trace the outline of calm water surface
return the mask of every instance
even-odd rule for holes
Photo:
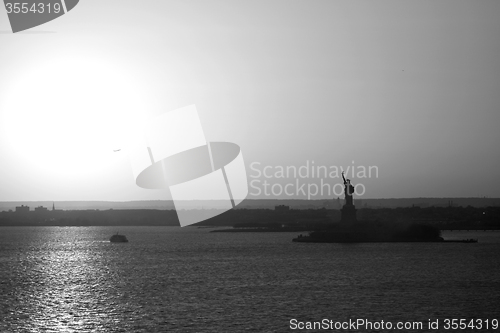
[[[294,318],[300,321],[319,321],[326,318],[336,321],[363,318],[373,321],[423,321],[450,318],[466,318],[500,319],[500,232],[446,232],[445,238],[479,238],[478,244],[394,243],[343,244],[315,244],[291,243],[294,233],[209,233],[210,229],[164,227],[120,227],[119,231],[127,236],[130,242],[125,244],[112,244],[107,240],[118,229],[109,227],[1,227],[0,232],[0,332],[291,332],[290,319]]]

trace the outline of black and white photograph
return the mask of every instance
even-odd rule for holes
[[[500,0],[2,0],[0,20],[0,333],[116,332],[133,333],[178,332],[500,332]]]

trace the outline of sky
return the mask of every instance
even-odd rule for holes
[[[500,197],[500,38],[500,1],[258,1],[82,0],[73,10],[55,20],[23,32],[12,34],[5,7],[0,9],[0,201],[71,200],[103,200],[114,201],[170,199],[169,190],[150,190],[137,187],[125,148],[131,135],[150,118],[195,103],[207,140],[238,143],[247,168],[249,199],[296,198],[320,199],[341,196],[340,170],[346,170],[349,179],[360,188],[358,198],[459,197]],[[328,174],[312,177],[312,166],[327,168]],[[302,177],[291,172],[302,168]]]

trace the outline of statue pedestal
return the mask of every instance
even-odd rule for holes
[[[344,205],[342,209],[341,210],[341,222],[355,222],[357,221],[356,214],[356,210],[354,205]]]

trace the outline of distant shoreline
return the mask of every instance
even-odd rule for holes
[[[214,211],[198,210],[190,210],[182,213],[198,217],[201,222],[192,225],[196,227],[229,227],[242,230],[246,228],[257,228],[257,232],[295,231],[305,231],[323,229],[341,220],[341,211],[337,209],[316,208],[304,209],[294,209],[287,206],[276,206],[272,208],[257,209],[239,209]],[[137,226],[179,226],[178,212],[173,209],[168,210],[148,209],[111,209],[103,210],[93,209],[83,210],[39,209],[35,211],[29,210],[26,206],[13,212],[0,212],[0,225],[7,226],[122,226],[130,225]],[[379,225],[383,221],[395,223],[422,223],[432,225],[442,230],[500,230],[500,207],[475,208],[471,206],[463,207],[431,207],[423,208],[414,206],[405,208],[365,208],[357,209],[358,220]],[[250,232],[232,230],[229,232]],[[259,230],[263,228],[269,230]]]
[[[0,211],[4,211],[15,210],[15,207],[23,205],[29,206],[32,211],[35,207],[41,206],[51,209],[54,204],[56,209],[67,210],[88,210],[97,209],[101,210],[114,209],[143,209],[172,210],[176,208],[172,200],[148,200],[126,201],[51,201],[47,200],[33,201],[20,201],[0,201]],[[462,197],[458,198],[450,197],[437,198],[429,197],[423,197],[419,198],[384,198],[376,199],[354,198],[354,204],[358,209],[363,208],[392,208],[417,206],[422,208],[435,206],[440,207],[452,206],[454,207],[465,206],[479,207],[500,206],[500,198],[472,197]],[[325,198],[312,200],[302,199],[246,199],[235,208],[238,209],[273,209],[278,205],[284,205],[288,206],[292,209],[316,209],[320,208],[335,209],[340,209],[339,205],[343,204],[343,199],[338,198],[332,199]],[[205,201],[189,201],[189,206],[193,209],[202,209]],[[214,201],[210,201],[210,206],[213,206]]]

